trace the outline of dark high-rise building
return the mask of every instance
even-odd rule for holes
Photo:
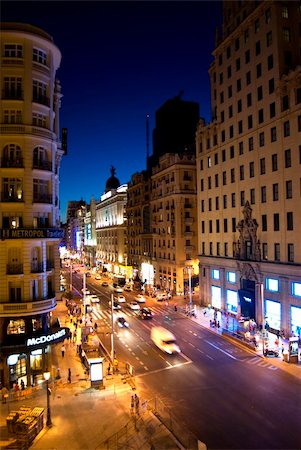
[[[181,99],[181,93],[180,95],[166,101],[156,112],[156,125],[153,131],[153,154],[148,159],[148,169],[152,168],[159,162],[159,158],[167,153],[178,154],[188,153],[195,154],[195,137],[196,129],[199,119],[199,107],[198,103],[190,101],[185,101]]]

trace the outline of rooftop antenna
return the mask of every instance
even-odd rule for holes
[[[149,158],[149,114],[147,114],[146,117],[146,142],[147,158],[147,162]]]

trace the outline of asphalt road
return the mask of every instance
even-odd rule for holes
[[[129,322],[129,329],[115,329],[114,338],[114,345],[119,358],[125,360],[134,366],[137,380],[150,397],[157,395],[170,410],[177,420],[190,430],[211,449],[256,449],[261,450],[288,449],[300,450],[301,446],[300,426],[301,422],[301,381],[280,370],[246,350],[227,341],[176,312],[170,307],[148,300],[155,313],[153,319],[149,321],[138,319],[136,313],[122,305],[122,313]],[[99,331],[109,330],[111,321],[108,303],[113,289],[101,287],[99,282],[89,278],[86,283],[91,292],[100,294],[101,302],[94,307],[93,317],[99,323]],[[150,339],[150,328],[154,325],[161,325],[171,330],[176,336],[182,354],[172,356],[166,355],[156,348]],[[82,285],[81,275],[73,274],[74,285],[80,290]],[[133,295],[125,293],[128,299],[133,301]]]

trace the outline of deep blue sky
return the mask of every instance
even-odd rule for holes
[[[62,61],[58,74],[62,87],[61,127],[68,127],[68,155],[62,160],[60,186],[61,220],[65,220],[66,207],[69,200],[85,200],[89,202],[92,194],[97,201],[104,192],[106,180],[110,175],[110,166],[114,166],[120,183],[127,183],[133,174],[146,168],[146,114],[150,114],[150,139],[155,125],[155,111],[167,100],[184,91],[183,99],[199,102],[200,116],[210,122],[210,88],[208,71],[214,47],[215,27],[220,23],[221,4],[216,1],[154,1],[150,2],[138,1],[64,1],[1,1],[1,20],[24,22],[40,27],[51,35],[62,54]]]

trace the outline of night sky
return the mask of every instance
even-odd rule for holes
[[[150,114],[150,151],[152,147],[151,137],[155,122],[155,112],[167,100],[184,91],[182,99],[199,102],[200,116],[205,118],[207,124],[210,120],[210,86],[208,72],[214,47],[215,27],[221,23],[221,4],[216,1],[128,1],[64,1],[1,1],[1,20],[30,23],[43,29],[51,35],[62,54],[61,66],[57,74],[62,86],[61,127],[68,127],[68,155],[62,160],[60,183],[61,220],[65,221],[67,201],[84,199],[89,203],[92,194],[98,201],[103,194],[112,164],[116,169],[116,174],[121,184],[130,181],[131,175],[146,168],[146,115]]]

